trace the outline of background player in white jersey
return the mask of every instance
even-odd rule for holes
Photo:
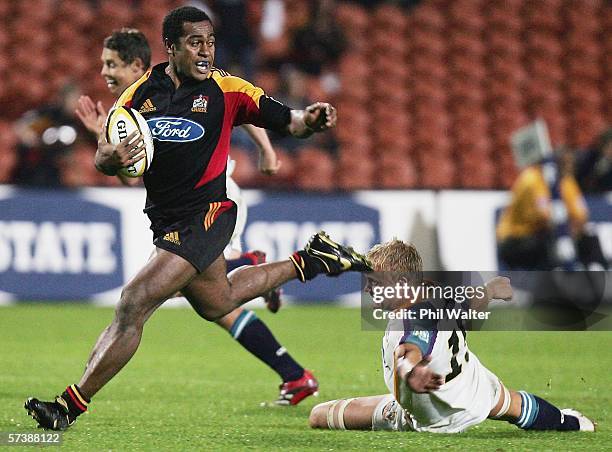
[[[319,384],[313,374],[296,362],[253,311],[240,307],[215,322],[224,329],[247,350],[274,370],[282,379],[279,397],[276,403],[280,405],[295,405],[305,398],[317,392]],[[108,89],[118,97],[125,89],[140,78],[149,69],[151,51],[145,35],[136,29],[125,28],[114,32],[104,40],[104,47],[101,55],[102,67],[101,75],[106,79]],[[229,161],[227,175],[227,196],[237,204],[237,217],[233,234],[224,254],[227,261],[227,273],[241,266],[265,263],[265,255],[262,251],[242,252],[241,237],[246,223],[247,209],[238,185],[230,177],[236,162]],[[265,130],[249,124],[241,126],[245,128],[259,149],[259,169],[264,174],[273,175],[280,169],[280,163]],[[107,113],[101,102],[94,102],[89,96],[81,96],[76,113],[87,128],[97,136],[101,134]],[[276,312],[280,306],[280,287],[263,295],[269,311]],[[125,185],[133,185],[138,179],[119,176]]]
[[[456,321],[456,328],[439,328],[438,320],[390,320],[383,341],[383,368],[386,385],[391,393],[385,395],[329,401],[315,406],[310,413],[310,424],[312,428],[378,430],[407,430],[440,433],[459,433],[487,419],[505,420],[525,430],[594,431],[595,424],[580,413],[570,409],[560,410],[548,402],[532,394],[507,389],[499,379],[485,367],[467,347],[465,331],[460,320]],[[376,272],[397,272],[408,275],[417,286],[422,282],[422,260],[415,246],[397,240],[375,246],[367,255]],[[513,294],[508,278],[496,277],[487,283],[483,296],[469,301],[469,309],[484,310],[491,299],[509,300]],[[403,300],[388,300],[394,312],[437,307],[423,299]],[[383,273],[366,276],[372,285],[394,285],[384,279],[398,277]],[[457,307],[453,300],[449,307]]]

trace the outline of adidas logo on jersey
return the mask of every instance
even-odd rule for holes
[[[147,99],[143,104],[139,110],[139,113],[144,113],[153,112],[157,110],[150,99]]]
[[[179,238],[179,233],[175,231],[176,232],[170,232],[166,234],[163,236],[163,240],[168,241],[177,245],[178,245],[182,244]]]

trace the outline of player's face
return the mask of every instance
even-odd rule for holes
[[[207,78],[213,65],[215,52],[215,40],[214,31],[212,25],[209,21],[203,21],[199,22],[184,22],[183,27],[184,34],[180,39],[178,45],[172,45],[171,50],[171,57],[178,75],[184,77],[192,78],[200,81]]]
[[[104,78],[110,91],[113,95],[118,96],[129,86],[141,77],[144,72],[142,65],[138,59],[129,64],[123,61],[119,56],[117,51],[106,48],[104,48],[101,55],[102,67],[101,74]]]

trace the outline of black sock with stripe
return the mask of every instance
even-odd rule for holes
[[[70,419],[74,419],[86,411],[90,400],[81,394],[80,388],[75,384],[74,384],[67,387],[60,397],[66,402],[66,406],[68,410]]]
[[[254,312],[246,310],[241,313],[232,326],[230,333],[245,349],[265,363],[276,372],[282,378],[283,382],[295,380],[300,378],[304,375],[304,370],[278,342],[270,330],[261,320],[257,318]]]
[[[522,400],[520,417],[512,423],[525,430],[541,430],[572,431],[580,430],[579,421],[575,416],[564,414],[556,407],[545,400],[524,391],[519,391]]]
[[[324,271],[320,265],[320,260],[307,254],[305,250],[301,250],[294,253],[290,258],[296,270],[298,280],[305,282],[312,279]]]

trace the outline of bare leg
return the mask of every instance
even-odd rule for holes
[[[372,420],[374,412],[379,403],[389,395],[360,397],[350,400],[337,400],[325,402],[317,405],[312,409],[309,418],[309,425],[313,428],[327,429],[331,426],[328,422],[328,416],[333,426],[345,425],[345,429],[354,430],[372,430]],[[343,410],[343,419],[340,419],[340,411]]]
[[[86,369],[79,383],[82,394],[89,399],[98,392],[113,376],[117,374],[132,357],[139,345],[144,324],[151,315],[163,302],[167,298],[190,281],[196,273],[192,265],[181,257],[163,250],[158,250],[156,254],[124,289],[116,309],[115,316],[110,326],[106,328],[100,337],[91,355]]]
[[[522,401],[520,394],[515,391],[507,389],[503,384],[501,384],[502,390],[500,393],[499,399],[496,405],[489,414],[489,419],[506,421],[511,422],[518,420],[521,415]],[[508,397],[510,397],[509,404],[505,410],[504,408],[504,400]]]
[[[96,351],[110,328],[110,325],[108,325],[99,336],[94,347],[90,353],[85,368],[85,370],[89,367],[92,360],[96,353]]]
[[[244,310],[244,308],[240,307],[236,309],[227,314],[214,322],[224,329],[229,332],[237,319]]]
[[[221,255],[203,272],[195,277],[182,291],[185,296],[199,315],[208,320],[215,321],[252,299],[271,289],[279,286],[296,277],[295,269],[290,260],[251,266],[240,267],[226,276],[225,258]]]

